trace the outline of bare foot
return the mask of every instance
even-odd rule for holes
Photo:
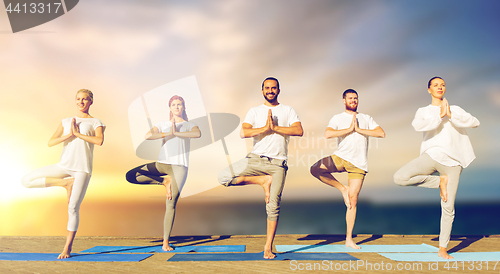
[[[162,250],[165,251],[172,251],[174,250],[173,247],[170,246],[168,240],[164,240],[163,243]]]
[[[270,189],[272,181],[272,176],[268,175],[266,175],[264,180],[265,180],[262,185],[263,188],[265,193],[265,200],[266,204],[269,203],[270,197]]]
[[[67,181],[66,185],[62,186],[66,189],[67,193],[67,197],[68,203],[70,202],[71,194],[72,194],[72,190],[74,182],[74,178],[68,178],[64,180]],[[60,257],[62,255],[61,253]]]
[[[171,200],[172,199],[171,182],[171,177],[168,175],[164,178],[163,183],[163,184],[166,188],[166,192],[167,200]]]
[[[441,176],[440,177],[440,195],[441,199],[445,202],[447,202],[447,189],[448,177],[445,175]]]
[[[348,192],[349,192],[349,188],[348,187],[344,187],[346,188],[342,191],[341,191],[345,204],[348,209],[352,209],[351,208]]]
[[[264,251],[264,259],[274,259],[276,256],[272,251],[271,249],[267,250],[266,248]]]
[[[446,259],[453,259],[453,257],[448,254],[446,248],[442,247],[439,247],[438,256],[443,258]]]
[[[59,253],[58,259],[65,259],[70,257],[71,255],[71,251],[69,250],[63,250],[63,251],[60,255]]]
[[[361,249],[361,247],[360,247],[351,239],[346,239],[346,241],[345,246],[348,247],[355,249]]]

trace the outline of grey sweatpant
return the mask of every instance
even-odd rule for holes
[[[220,183],[226,186],[235,185],[234,182],[238,176],[255,176],[272,175],[272,181],[270,189],[270,196],[269,203],[266,205],[267,219],[271,221],[277,221],[279,216],[281,196],[283,191],[286,174],[288,168],[285,160],[274,159],[250,153],[247,157],[237,162],[226,168],[219,173],[218,179]]]
[[[454,206],[460,175],[462,170],[462,166],[445,166],[435,161],[428,154],[424,153],[422,155],[405,165],[394,174],[394,182],[403,186],[416,186],[430,188],[439,188],[440,179],[439,176],[432,175],[436,170],[441,175],[448,175],[447,194],[447,202],[441,201],[441,207],[442,209],[439,242],[439,246],[447,248],[450,238],[452,226],[455,214]]]
[[[166,200],[166,210],[164,218],[164,239],[168,241],[172,229],[175,215],[175,210],[178,199],[180,195],[179,186],[183,185],[187,177],[188,168],[184,166],[165,164],[157,162],[154,162],[139,166],[126,173],[126,178],[130,183],[139,184],[145,184],[162,185],[163,180],[162,176],[171,175],[171,182],[172,200]]]

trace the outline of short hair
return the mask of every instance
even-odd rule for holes
[[[437,76],[433,77],[428,81],[428,88],[430,88],[431,82],[435,79],[440,79],[444,81],[445,80],[441,77]]]
[[[343,99],[345,99],[346,95],[350,93],[353,93],[357,95],[359,94],[354,90],[352,89],[348,89],[344,91],[343,95]]]
[[[86,93],[89,97],[91,102],[93,102],[93,94],[90,90],[86,89],[79,89],[81,90],[77,91],[76,95],[79,95],[77,94],[84,92],[82,93]]]
[[[273,80],[277,82],[277,87],[279,90],[279,82],[276,78],[272,77],[268,77],[262,82],[262,86],[261,89],[263,90],[264,85],[265,81],[269,80]]]

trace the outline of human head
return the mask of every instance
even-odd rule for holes
[[[93,102],[93,94],[90,90],[86,89],[79,89],[81,90],[77,91],[76,95],[78,95],[80,93],[86,93],[90,99],[91,102]]]
[[[276,78],[272,77],[267,77],[262,83],[262,89],[264,89],[264,83],[268,80],[272,80],[276,81],[278,90],[279,90],[279,82]]]
[[[430,88],[431,84],[431,82],[435,79],[440,79],[444,81],[445,80],[441,77],[437,76],[433,77],[428,81],[428,88]]]
[[[355,112],[357,111],[358,103],[358,95],[356,91],[352,89],[347,89],[343,94],[343,102],[345,106],[345,109],[351,111]]]
[[[273,105],[277,104],[277,99],[280,92],[279,86],[279,82],[276,78],[272,77],[268,77],[263,81],[262,86],[262,93],[264,97],[267,102]]]
[[[184,99],[181,96],[175,95],[171,97],[169,101],[169,109],[174,100],[179,100],[182,104],[183,108],[182,113],[182,118],[186,121],[188,121],[188,116],[187,118],[185,103]],[[171,110],[170,111],[170,121],[173,117],[173,114]]]
[[[428,85],[428,93],[432,96],[433,100],[433,101],[437,99],[439,101],[435,101],[438,102],[442,100],[446,91],[445,81],[440,77],[434,77],[429,80]]]
[[[352,89],[348,89],[344,91],[343,95],[343,99],[345,99],[347,94],[349,93],[353,93],[357,95],[358,95],[356,91]]]

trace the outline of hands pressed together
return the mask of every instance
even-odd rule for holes
[[[441,110],[440,117],[443,118],[446,116],[448,116],[451,120],[451,112],[450,107],[446,98],[443,98],[442,102],[441,103]]]

